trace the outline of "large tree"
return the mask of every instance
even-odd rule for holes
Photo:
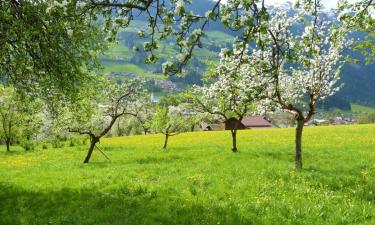
[[[237,32],[243,41],[247,42],[255,38],[257,33],[262,29],[262,22],[268,20],[268,14],[263,0],[233,0],[229,1],[219,0],[204,2],[210,9],[206,12],[197,12],[195,5],[203,3],[199,0],[126,0],[122,1],[112,0],[75,0],[70,2],[57,0],[52,1],[51,8],[68,8],[72,5],[77,5],[82,6],[83,10],[82,16],[99,19],[103,24],[108,35],[107,40],[115,40],[118,30],[122,28],[127,28],[136,19],[147,20],[146,27],[139,29],[138,35],[145,39],[144,46],[144,50],[148,53],[145,59],[146,63],[153,63],[158,61],[158,57],[157,50],[161,41],[171,37],[175,40],[180,52],[176,57],[172,57],[162,65],[164,74],[172,74],[181,73],[183,68],[191,58],[195,47],[203,47],[202,39],[205,30],[211,22],[219,22],[229,29]]]
[[[346,37],[347,31],[344,26],[338,26],[327,21],[323,17],[321,1],[317,0],[313,2],[304,2],[297,5],[297,12],[293,18],[280,10],[276,10],[269,22],[267,30],[261,34],[259,45],[259,49],[254,50],[251,56],[253,63],[263,70],[262,74],[269,80],[269,85],[272,92],[268,93],[270,102],[267,103],[278,107],[293,114],[297,122],[295,137],[295,165],[296,169],[302,169],[302,135],[304,124],[308,122],[316,112],[318,102],[333,94],[339,90],[337,83],[340,77],[340,70],[343,63],[342,53],[347,44]],[[291,32],[296,27],[302,27],[298,33]]]
[[[65,1],[25,0],[9,0],[0,2],[0,79],[2,83],[9,84],[13,84],[16,89],[26,91],[30,93],[41,93],[46,98],[58,93],[68,96],[73,96],[82,84],[87,84],[95,75],[89,72],[99,66],[97,59],[99,53],[104,49],[103,39],[96,24],[90,22],[90,18],[82,15],[83,11],[80,5]],[[52,3],[55,7],[50,7]]]

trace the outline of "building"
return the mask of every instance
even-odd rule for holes
[[[248,129],[263,128],[272,128],[272,125],[270,121],[266,118],[262,116],[250,116],[242,119],[241,123]]]
[[[268,128],[272,128],[272,124],[265,117],[259,116],[249,116],[242,119],[240,123],[236,118],[231,118],[224,122],[220,122],[213,124],[202,124],[201,126],[202,130],[208,131],[221,130],[229,130],[234,129],[235,126],[237,130],[246,129],[253,129]]]

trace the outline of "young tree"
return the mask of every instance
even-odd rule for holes
[[[0,86],[0,115],[1,135],[5,142],[7,151],[10,151],[10,147],[13,141],[17,139],[25,139],[30,140],[32,135],[38,132],[41,126],[41,122],[38,114],[41,110],[41,106],[40,101],[30,99],[29,97],[20,95],[13,87]]]
[[[135,107],[136,116],[135,117],[141,127],[142,127],[144,135],[146,135],[150,132],[151,128],[152,121],[155,113],[155,103],[152,102],[149,96],[148,97],[147,95],[142,98],[141,98],[136,102],[134,107]]]
[[[333,94],[339,90],[337,83],[340,77],[340,70],[342,63],[342,52],[348,42],[345,39],[346,33],[346,29],[329,23],[322,18],[322,5],[320,1],[316,0],[313,2],[309,2],[299,5],[299,10],[295,17],[286,16],[286,12],[276,11],[269,23],[268,29],[260,36],[259,49],[253,51],[251,56],[253,63],[263,69],[263,73],[268,76],[270,89],[272,92],[269,96],[268,104],[273,103],[282,109],[294,114],[297,124],[295,138],[295,165],[296,169],[302,169],[302,135],[304,124],[309,121],[316,112],[318,102]],[[292,34],[291,27],[304,26],[302,33]]]
[[[267,88],[266,80],[261,75],[260,77],[256,67],[252,66],[251,62],[248,55],[248,47],[243,51],[244,48],[241,42],[236,42],[233,46],[233,50],[223,49],[220,54],[221,58],[212,83],[203,87],[195,87],[196,97],[192,100],[197,103],[198,109],[202,112],[206,112],[214,115],[218,115],[228,123],[230,121],[235,121],[230,127],[232,138],[232,151],[237,153],[237,133],[238,127],[245,116],[254,112],[256,102],[266,97],[265,93]]]
[[[97,107],[95,110],[95,116],[87,118],[77,122],[75,127],[69,127],[70,132],[78,133],[84,135],[88,135],[90,138],[90,146],[87,154],[84,160],[84,163],[88,163],[91,157],[93,151],[100,139],[106,135],[110,131],[117,120],[121,117],[127,115],[136,115],[133,105],[142,94],[144,90],[143,82],[137,79],[133,80],[128,80],[121,84],[111,83],[107,80],[102,86],[104,92],[103,100],[99,102],[87,102],[86,106],[82,108],[94,107],[97,103]],[[80,111],[74,113],[76,118],[80,118]]]
[[[189,127],[187,122],[187,118],[186,116],[179,106],[167,105],[160,105],[157,109],[155,114],[153,118],[152,127],[155,133],[162,133],[165,137],[163,148],[166,149],[168,144],[169,137],[174,136],[182,132],[188,131]]]

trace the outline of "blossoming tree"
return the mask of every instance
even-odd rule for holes
[[[242,42],[237,41],[233,46],[233,50],[223,49],[220,54],[220,62],[216,71],[212,83],[203,87],[195,87],[196,96],[193,100],[197,105],[201,112],[206,112],[220,117],[225,120],[225,122],[235,121],[230,127],[232,138],[232,151],[237,153],[237,142],[236,138],[238,127],[244,116],[245,116],[254,112],[256,108],[256,101],[264,99],[267,87],[266,79],[259,75],[258,68],[253,66],[248,55],[248,46],[244,47]]]
[[[209,25],[210,22],[219,22],[229,29],[241,33],[241,38],[246,42],[255,38],[260,26],[262,22],[268,20],[268,14],[263,0],[235,0],[227,1],[223,0],[205,1],[203,4],[207,4],[209,10],[204,13],[197,13],[194,6],[202,3],[201,0],[126,0],[122,1],[114,0],[75,0],[71,1],[63,0],[48,0],[49,6],[46,11],[48,13],[58,10],[66,13],[74,12],[74,15],[79,15],[92,21],[100,19],[105,27],[104,30],[107,35],[107,40],[112,41],[116,39],[116,34],[120,28],[127,28],[137,17],[147,21],[146,27],[138,29],[138,35],[145,39],[143,48],[148,54],[144,61],[147,63],[154,63],[158,61],[158,56],[157,51],[160,41],[170,38],[174,38],[179,49],[179,53],[176,57],[172,57],[162,65],[164,74],[172,74],[181,73],[184,65],[191,59],[194,48],[203,46],[202,39],[205,30]]]
[[[261,44],[259,49],[253,51],[251,57],[254,62],[263,68],[263,72],[269,79],[270,88],[272,92],[268,94],[268,106],[272,105],[294,114],[297,124],[295,138],[295,165],[296,169],[302,169],[302,135],[304,124],[308,122],[316,112],[318,102],[336,93],[339,89],[337,82],[340,77],[340,68],[343,63],[342,58],[342,51],[349,42],[345,40],[346,33],[346,29],[327,22],[321,17],[322,3],[318,0],[312,2],[305,2],[301,4],[297,4],[298,13],[293,17],[287,16],[286,12],[276,11],[269,22],[267,31],[261,35]],[[294,27],[304,27],[300,33],[292,33],[290,28]]]
[[[103,89],[103,94],[98,100],[92,99],[88,99],[84,101],[79,111],[72,112],[70,123],[68,128],[69,132],[78,133],[82,135],[88,135],[90,138],[90,147],[83,163],[88,163],[95,147],[99,143],[101,138],[105,136],[110,131],[117,120],[121,117],[127,115],[137,116],[134,105],[144,92],[144,83],[137,79],[134,80],[129,80],[121,84],[113,84],[108,81],[105,81],[100,85]],[[92,114],[82,118],[81,114],[90,110],[91,108]]]

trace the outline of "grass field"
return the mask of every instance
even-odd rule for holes
[[[239,153],[235,154],[230,151],[230,132],[199,132],[182,134],[170,138],[169,150],[162,150],[163,136],[154,135],[102,139],[101,146],[112,160],[108,162],[99,152],[95,152],[89,166],[81,163],[85,155],[87,146],[66,147],[62,149],[50,149],[27,152],[17,149],[10,153],[6,153],[3,147],[0,154],[0,224],[127,224],[131,225],[150,224],[192,224],[203,225],[220,224],[224,225],[257,224],[375,224],[375,125],[362,125],[358,126],[312,127],[304,129],[304,169],[300,172],[293,171],[293,129],[250,130],[239,132],[238,143]]]

